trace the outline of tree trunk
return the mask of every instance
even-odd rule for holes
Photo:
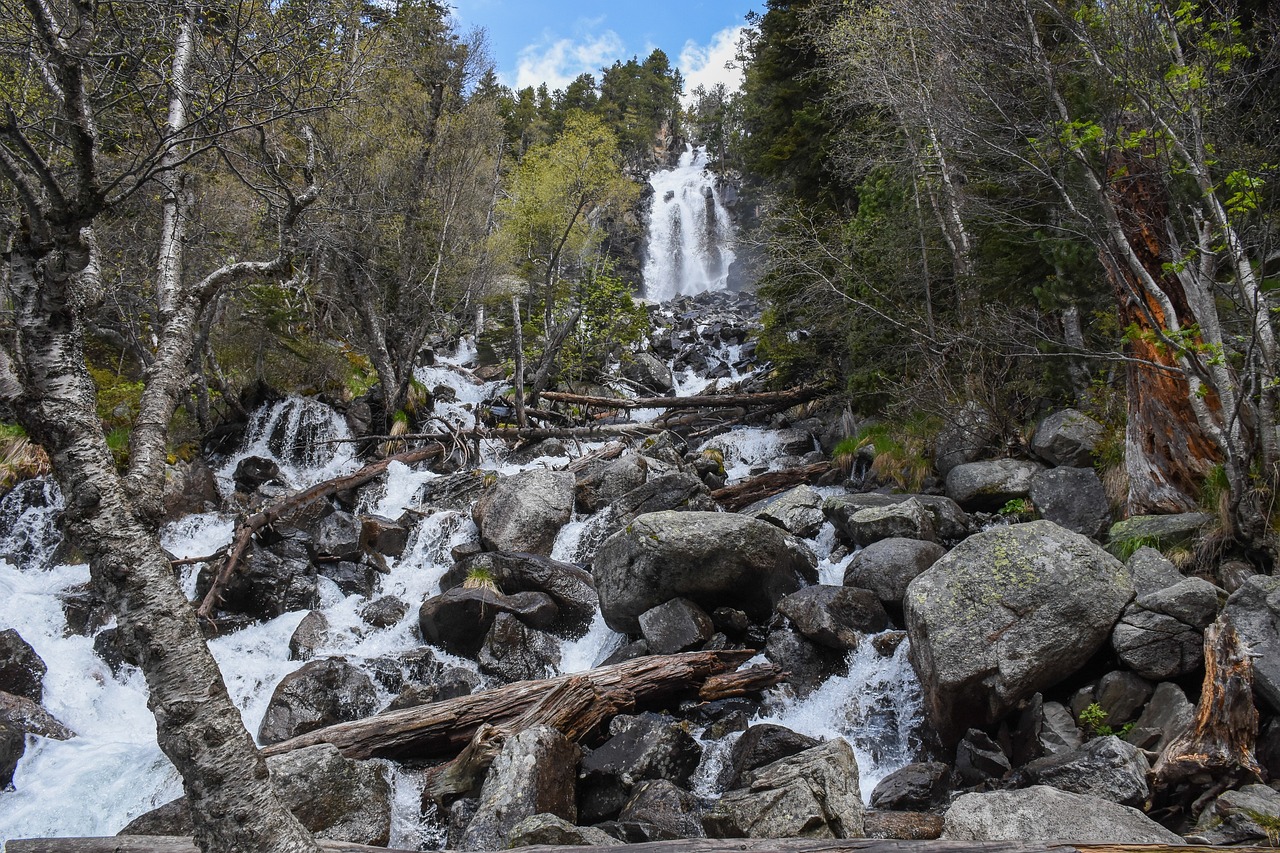
[[[145,673],[160,746],[182,775],[200,847],[208,851],[316,851],[312,838],[276,796],[263,761],[227,693],[222,677],[200,634],[193,611],[178,587],[154,523],[140,518],[115,468],[96,413],[96,392],[87,371],[77,299],[69,284],[77,253],[21,242],[10,254],[18,350],[16,368],[25,392],[15,405],[25,429],[49,452],[58,482],[66,497],[65,523],[68,536],[86,555],[94,585],[117,616],[120,640]],[[73,236],[65,245],[76,250]]]

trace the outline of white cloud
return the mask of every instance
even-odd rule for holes
[[[699,84],[709,89],[717,83],[724,83],[730,92],[739,90],[742,74],[735,61],[736,45],[745,27],[738,26],[725,29],[715,34],[708,45],[700,45],[691,40],[687,41],[681,52],[678,64],[684,78],[686,96]]]
[[[610,29],[600,34],[576,41],[568,38],[528,45],[519,52],[515,88],[536,87],[545,82],[550,90],[561,89],[583,72],[598,75],[601,67],[609,65],[623,54],[625,46],[621,38]]]

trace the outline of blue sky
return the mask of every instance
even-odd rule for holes
[[[551,89],[561,88],[583,71],[598,75],[600,68],[635,56],[642,60],[656,47],[663,50],[686,78],[686,93],[699,83],[723,82],[735,87],[739,72],[723,67],[732,59],[738,32],[749,10],[764,3],[751,0],[619,0],[609,3],[563,0],[532,2],[519,0],[451,0],[454,16],[464,32],[479,26],[487,31],[490,50],[503,84],[519,88],[546,82]]]

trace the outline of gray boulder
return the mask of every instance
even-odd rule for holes
[[[47,670],[45,663],[31,646],[13,629],[0,630],[0,691],[29,699],[39,704],[43,697],[43,678]]]
[[[579,827],[553,814],[537,814],[523,820],[512,829],[508,835],[508,844],[514,848],[536,845],[563,846],[616,846],[623,842],[594,827]]]
[[[871,590],[883,603],[897,605],[901,603],[910,582],[940,559],[946,552],[945,548],[934,542],[895,537],[881,540],[865,547],[856,553],[845,569],[843,585]]]
[[[838,650],[849,651],[857,648],[861,635],[883,631],[889,624],[888,615],[876,595],[868,590],[842,586],[814,585],[782,598],[777,606],[778,612],[789,619],[800,632],[815,643]]]
[[[690,792],[665,779],[639,782],[620,812],[617,820],[624,824],[633,822],[655,827],[657,831],[654,835],[673,839],[706,837],[702,824],[702,810],[700,801]]]
[[[1033,479],[1029,496],[1040,517],[1053,522],[1069,530],[1097,539],[1106,533],[1111,523],[1110,506],[1101,480],[1092,468],[1072,467],[1059,467],[1038,472]]]
[[[1194,723],[1194,707],[1180,687],[1171,682],[1162,682],[1155,687],[1151,698],[1126,739],[1155,752],[1161,752],[1172,739],[1181,735]],[[1143,741],[1138,744],[1138,737]]]
[[[956,466],[978,460],[997,434],[996,419],[980,404],[974,401],[967,401],[943,427],[938,436],[935,447],[935,466],[944,477]]]
[[[550,596],[558,607],[560,616],[553,629],[573,634],[586,630],[594,617],[598,601],[591,573],[575,565],[554,560],[544,556],[524,553],[486,552],[460,559],[440,580],[442,593],[464,584],[471,575],[486,574],[503,593],[538,592]]]
[[[742,510],[743,514],[766,521],[802,538],[809,538],[817,534],[825,520],[823,511],[824,497],[811,486],[801,485],[777,496],[763,500]]]
[[[409,528],[400,522],[374,515],[360,517],[361,526],[360,543],[364,549],[386,557],[400,557],[407,547],[409,536]]]
[[[476,658],[481,671],[497,676],[506,682],[546,678],[554,673],[560,662],[560,641],[552,635],[528,626],[515,616],[508,613],[497,613]]]
[[[576,822],[575,785],[580,750],[556,730],[546,726],[536,726],[508,738],[489,769],[482,787],[477,811],[463,834],[459,850],[500,850],[508,846],[510,833],[521,821],[538,814],[552,814],[571,822]]]
[[[570,520],[574,503],[575,479],[573,473],[535,469],[507,477],[502,477],[485,491],[473,509],[473,517],[480,531],[481,540],[486,550],[521,552],[549,555],[559,530]]]
[[[419,608],[419,627],[425,641],[458,655],[474,656],[483,644],[497,616],[501,613],[510,614],[531,627],[541,629],[555,625],[560,613],[549,595],[536,592],[523,592],[507,595],[482,587],[455,587],[425,600]]]
[[[360,618],[367,624],[376,628],[386,628],[397,624],[408,612],[408,605],[392,595],[387,595],[370,602],[360,611]]]
[[[705,611],[693,602],[681,597],[673,599],[649,610],[639,616],[640,630],[653,654],[671,654],[699,646],[711,638],[714,633],[712,621]]]
[[[837,529],[853,544],[864,546],[889,538],[903,538],[932,541],[936,538],[934,517],[923,504],[913,498],[900,503],[879,507],[870,507],[856,511],[836,523]]]
[[[1017,771],[1021,784],[1042,784],[1073,793],[1086,795],[1126,805],[1141,805],[1150,794],[1147,778],[1151,767],[1142,750],[1112,735],[1093,739],[1079,748],[1029,762]]]
[[[779,760],[818,746],[818,740],[775,724],[762,723],[749,726],[746,730],[733,744],[727,765],[728,775],[725,787],[731,789],[747,786],[752,771]]]
[[[1112,554],[1122,555],[1133,552],[1136,546],[1149,546],[1163,550],[1173,547],[1189,545],[1213,519],[1212,515],[1202,512],[1162,515],[1133,516],[1113,524],[1108,533],[1108,549]]]
[[[1265,827],[1259,823],[1259,818],[1270,818],[1269,825],[1280,813],[1280,793],[1265,785],[1253,784],[1223,793],[1202,812],[1196,825],[1194,833],[1201,843],[1216,845],[1237,845],[1253,843],[1259,846],[1273,846],[1271,840],[1276,836],[1274,824]]]
[[[1160,551],[1150,547],[1143,547],[1136,550],[1125,563],[1134,581],[1136,595],[1141,596],[1150,594],[1181,582],[1185,577]]]
[[[18,696],[0,691],[0,725],[23,732],[57,740],[66,740],[76,737],[76,733],[57,719],[37,703],[25,697]]]
[[[931,809],[945,803],[952,788],[952,772],[949,765],[939,762],[911,763],[888,775],[877,784],[871,795],[870,804],[875,809],[895,811],[910,811]]]
[[[623,375],[643,389],[657,395],[663,395],[674,390],[674,381],[669,366],[650,351],[642,351],[630,355],[623,363]]]
[[[628,453],[603,465],[577,475],[575,495],[578,511],[589,514],[597,512],[645,483],[649,466],[644,455]]]
[[[291,611],[313,609],[317,604],[317,571],[301,548],[285,557],[268,548],[254,544],[249,550],[247,558],[242,562],[222,593],[220,611],[247,615],[257,620],[270,619]],[[197,597],[203,597],[212,584],[215,567],[207,564],[199,573],[197,583]]]
[[[816,557],[803,543],[766,522],[727,513],[665,511],[641,516],[601,544],[591,568],[605,621],[614,630],[633,634],[639,631],[638,615],[673,598],[684,596],[708,610],[723,606],[741,609],[757,621],[767,620],[780,597],[799,588],[803,581],[816,582]]]
[[[341,656],[311,661],[283,678],[274,690],[258,733],[259,744],[270,745],[330,725],[371,715],[377,708],[377,692],[370,678]]]
[[[327,619],[321,611],[313,610],[307,613],[299,623],[289,640],[289,659],[306,661],[314,657],[317,649],[327,642],[329,627]]]
[[[611,726],[613,736],[583,758],[580,771],[580,799],[581,817],[584,822],[597,822],[614,817],[627,801],[635,785],[642,781],[662,779],[687,788],[701,758],[703,750],[685,728],[672,718],[655,714],[616,717]]]
[[[858,767],[852,749],[846,741],[838,738],[808,750],[765,766],[751,773],[747,788],[729,791],[708,809],[704,821],[707,835],[716,838],[855,838],[863,836],[865,810],[859,789]]]
[[[12,784],[14,772],[18,763],[25,753],[25,732],[12,725],[0,722],[0,792]]]
[[[823,505],[824,512],[844,541],[852,541],[848,525],[853,516],[864,509],[888,507],[913,500],[925,507],[933,517],[933,526],[937,539],[947,542],[957,541],[966,537],[971,533],[971,521],[967,513],[949,498],[937,495],[920,495],[865,493],[844,495],[828,498]]]
[[[1093,453],[1105,430],[1099,422],[1075,409],[1064,409],[1049,415],[1038,424],[1031,442],[1032,451],[1043,460],[1054,466],[1089,467],[1093,465]]]
[[[674,471],[652,477],[643,484],[627,492],[613,502],[613,523],[619,526],[627,524],[640,515],[670,510],[689,511],[711,511],[717,508],[706,485],[694,474],[681,471]]]
[[[1024,699],[1072,674],[1103,645],[1134,591],[1125,566],[1088,539],[1044,520],[995,528],[968,538],[910,583],[904,603],[906,627],[911,643],[911,660],[922,682],[928,714],[944,739],[955,742],[966,729],[993,724]]]
[[[1154,680],[1174,678],[1195,672],[1203,667],[1203,631],[1216,617],[1220,596],[1226,596],[1222,591],[1200,578],[1187,578],[1174,585],[1141,596],[1126,609],[1113,633],[1112,645],[1121,661],[1141,676]]]
[[[271,778],[284,803],[310,832],[323,839],[375,846],[385,846],[389,841],[391,817],[391,788],[383,765],[345,759],[332,744],[318,744],[266,759]],[[185,798],[179,798],[137,818],[120,831],[120,835],[190,836],[194,829]]]
[[[1029,498],[1034,478],[1044,468],[1039,463],[1012,459],[966,463],[953,468],[946,476],[946,495],[967,511],[997,512],[1012,500]]]
[[[943,839],[958,841],[1066,841],[1078,843],[1181,844],[1183,839],[1156,823],[1138,810],[1094,797],[1066,792],[1053,787],[1040,785],[1020,790],[965,794],[955,800],[944,816]]]
[[[1251,648],[1254,668],[1254,685],[1257,696],[1274,712],[1280,712],[1280,577],[1257,575],[1248,579],[1228,600],[1223,612],[1224,619],[1235,628],[1244,643]]]
[[[1011,769],[1011,763],[1002,746],[980,729],[970,729],[956,747],[955,769],[958,776],[970,785],[978,785],[1003,779]]]

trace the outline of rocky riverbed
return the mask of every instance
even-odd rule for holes
[[[430,463],[391,466],[384,478],[314,503],[259,533],[209,625],[211,646],[250,729],[264,747],[347,720],[438,703],[517,682],[696,650],[746,650],[747,667],[772,664],[786,675],[774,689],[707,701],[686,690],[616,716],[575,741],[545,725],[505,735],[473,790],[423,798],[436,759],[352,760],[325,743],[271,758],[271,770],[291,807],[322,837],[410,849],[498,849],[521,844],[609,844],[679,838],[856,838],[1262,843],[1280,812],[1280,795],[1261,781],[1280,764],[1277,579],[1234,568],[1227,588],[1184,574],[1158,551],[1185,540],[1210,520],[1199,515],[1113,521],[1090,454],[1099,428],[1078,412],[1053,413],[1037,427],[1028,459],[993,459],[971,430],[939,439],[936,488],[922,495],[894,494],[865,475],[865,465],[826,465],[849,420],[818,404],[769,412],[730,407],[635,430],[664,413],[618,408],[609,435],[555,438],[521,446],[470,437]],[[0,765],[0,836],[187,833],[190,826],[173,773],[156,747],[139,676],[112,644],[113,624],[60,541],[56,521],[61,498],[47,482],[31,481],[4,497],[0,557]],[[361,465],[362,408],[293,398],[269,403],[204,459],[174,467],[165,539],[194,602],[205,595],[219,562],[209,557],[230,541],[238,516]],[[753,343],[754,297],[707,293],[656,307],[651,350],[625,368],[612,388],[564,389],[623,397],[762,391]],[[1204,674],[1204,633],[1215,623],[1232,626],[1254,649],[1260,726],[1255,774],[1194,805],[1200,788],[1153,788],[1168,747],[1191,728]],[[465,348],[418,370],[439,418],[468,431],[503,409],[502,388]],[[736,511],[724,512],[725,490],[760,476],[805,468],[808,481]]]

